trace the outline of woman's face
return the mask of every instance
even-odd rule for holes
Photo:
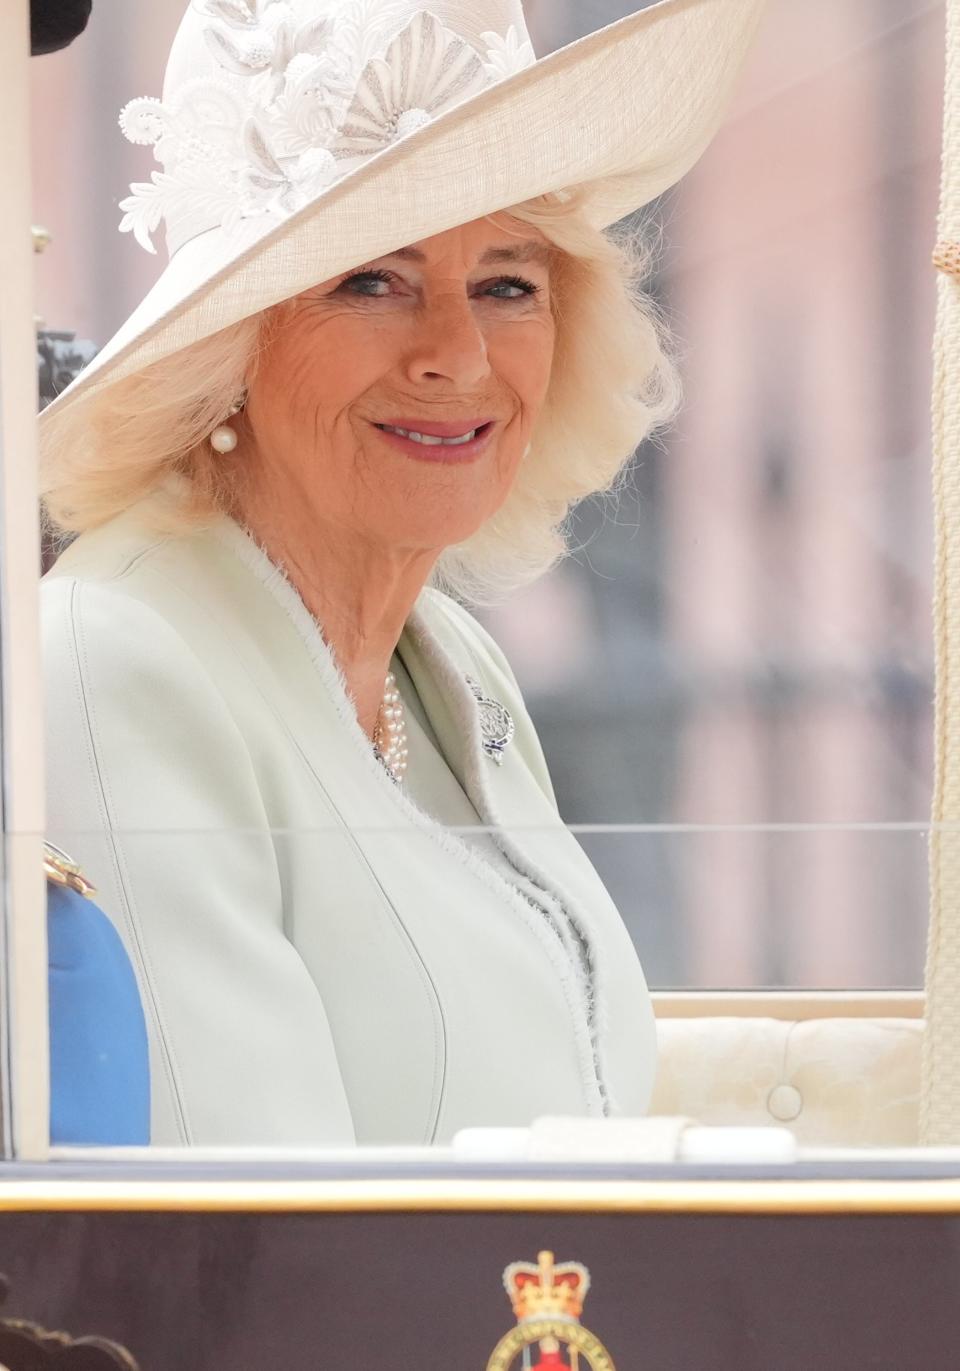
[[[549,384],[554,347],[554,323],[550,300],[552,248],[537,230],[503,215],[455,228],[373,261],[296,296],[282,312],[262,356],[246,404],[246,428],[259,487],[298,502],[299,509],[366,540],[412,551],[437,550],[467,538],[504,502],[528,445]]]

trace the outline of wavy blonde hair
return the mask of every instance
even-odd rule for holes
[[[490,603],[543,573],[567,552],[565,521],[574,505],[585,497],[612,488],[638,445],[673,418],[680,401],[680,383],[670,333],[659,310],[643,288],[655,256],[644,230],[614,233],[597,230],[585,218],[576,192],[531,200],[506,212],[514,219],[537,228],[558,249],[551,290],[557,329],[550,385],[529,451],[504,504],[474,535],[440,554],[432,583],[473,604]],[[85,406],[48,416],[41,441],[41,490],[48,528],[55,538],[96,527],[150,493],[174,471],[186,476],[185,497],[159,517],[166,533],[203,527],[229,508],[234,487],[226,464],[206,440],[255,370],[260,353],[268,346],[277,311],[267,311],[231,326],[121,380]]]

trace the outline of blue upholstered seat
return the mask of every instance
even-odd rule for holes
[[[51,1144],[147,1145],[150,1136],[149,1073],[146,1027],[135,977],[121,940],[106,915],[92,900],[69,888],[48,882],[48,906]]]

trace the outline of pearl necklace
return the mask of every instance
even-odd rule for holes
[[[391,777],[397,784],[401,783],[407,768],[408,751],[403,703],[392,672],[386,675],[384,694],[373,731],[373,744],[375,756],[384,766]]]

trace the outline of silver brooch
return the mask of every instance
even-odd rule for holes
[[[465,676],[466,681],[478,704],[483,750],[498,765],[502,765],[504,751],[513,738],[515,730],[514,722],[508,709],[498,701],[484,694],[480,685],[471,676]]]

